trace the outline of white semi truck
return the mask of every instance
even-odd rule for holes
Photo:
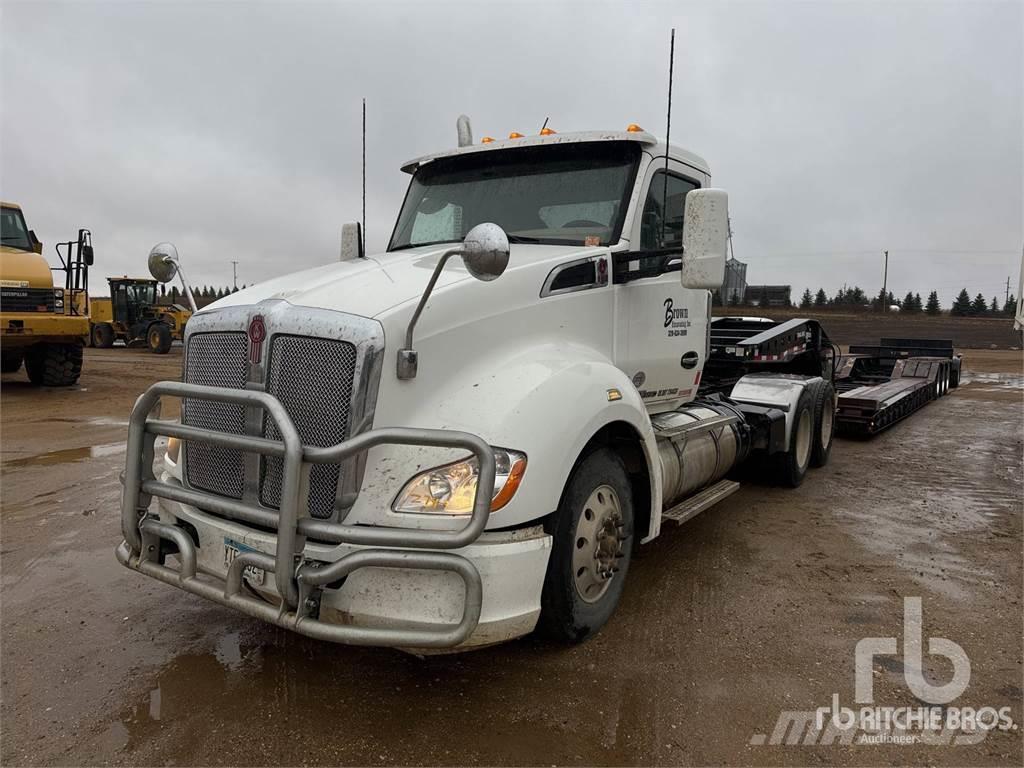
[[[728,228],[727,195],[711,186],[707,163],[638,129],[471,141],[463,122],[458,146],[403,165],[412,178],[386,253],[364,256],[357,226],[343,227],[341,260],[239,291],[195,314],[187,326],[182,381],[156,383],[137,401],[130,422],[118,560],[133,570],[304,635],[342,643],[427,650],[472,648],[543,630],[562,641],[577,642],[600,629],[617,607],[635,547],[657,538],[666,520],[684,521],[737,490],[732,471],[750,458],[766,462],[779,482],[793,486],[829,457],[835,408],[832,346],[812,321],[797,321],[719,345],[713,387],[701,382],[711,351],[711,291],[722,284]],[[163,398],[182,398],[180,422],[158,419]],[[159,435],[169,437],[166,457],[154,450]]]

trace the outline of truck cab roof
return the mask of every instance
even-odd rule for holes
[[[588,131],[530,136],[504,139],[495,139],[485,143],[481,142],[425,155],[408,161],[401,166],[402,171],[412,174],[421,166],[437,159],[486,152],[495,152],[517,148],[559,144],[597,142],[634,142],[639,144],[653,156],[665,156],[667,145],[648,132],[641,130],[627,130],[625,131]],[[668,148],[669,157],[703,172],[710,174],[707,162],[701,157],[671,144]]]

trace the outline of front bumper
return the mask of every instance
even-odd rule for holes
[[[370,430],[329,449],[303,446],[281,403],[263,391],[226,389],[163,381],[151,387],[137,402],[130,419],[122,508],[123,541],[115,553],[122,564],[164,582],[301,634],[334,642],[428,650],[464,648],[498,642],[530,632],[535,626],[551,540],[540,528],[484,534],[493,493],[494,458],[492,449],[478,436],[452,431],[393,428]],[[306,508],[304,479],[311,463],[335,463],[382,443],[459,447],[473,451],[480,465],[480,480],[471,515],[462,530],[444,531],[347,525],[299,517],[298,510]],[[153,472],[154,440],[159,434],[282,457],[285,479],[280,508],[275,512],[184,487],[166,474],[158,480]],[[283,441],[223,433],[148,418],[164,396],[197,398],[259,407],[276,422]],[[264,571],[263,582],[251,587],[243,575],[248,568]],[[159,499],[159,520],[148,511],[154,496]],[[224,546],[229,542],[239,552],[229,563]],[[166,564],[169,554],[177,555],[178,569]]]
[[[88,317],[50,313],[14,312],[3,312],[0,316],[0,336],[5,347],[24,346],[45,341],[69,343],[78,340],[83,342],[89,337],[90,329]]]

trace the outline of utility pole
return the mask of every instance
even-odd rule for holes
[[[1006,283],[1006,290],[1005,294],[1004,307],[1008,304],[1009,299],[1010,281],[1010,276],[1008,276]]]
[[[232,260],[233,270],[233,289],[237,291],[237,268],[238,260]]]
[[[884,250],[884,261],[883,284],[881,299],[881,311],[886,312],[888,311],[888,303],[887,298],[888,294],[887,289],[887,278],[888,256],[888,250]]]

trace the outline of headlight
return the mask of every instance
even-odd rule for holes
[[[64,303],[63,299],[59,298],[55,298],[54,303],[55,310],[56,309],[61,309],[64,307]]]
[[[471,514],[479,474],[478,459],[474,456],[467,459],[432,469],[418,475],[407,483],[397,497],[393,505],[393,511],[409,513],[431,513],[461,515]],[[519,486],[525,471],[527,459],[524,453],[494,447],[496,466],[494,489],[491,505],[491,512],[499,510],[509,502]]]

